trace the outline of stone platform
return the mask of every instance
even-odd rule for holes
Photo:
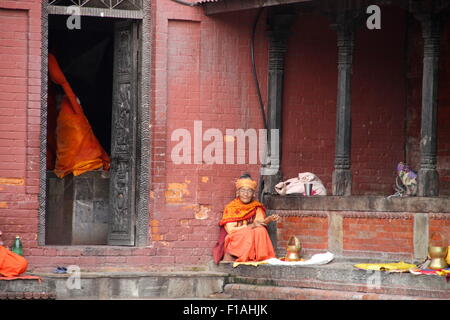
[[[31,280],[0,281],[0,299],[50,299],[73,300],[84,299],[88,300],[111,299],[202,299],[303,300],[363,300],[367,299],[390,300],[442,300],[450,300],[450,282],[443,277],[435,275],[415,275],[408,273],[392,273],[361,270],[354,267],[356,263],[374,263],[378,261],[342,260],[338,258],[326,265],[314,266],[280,266],[262,265],[256,266],[240,265],[233,269],[232,263],[221,262],[218,266],[211,262],[207,271],[147,272],[81,272],[80,289],[75,288],[69,274],[35,273],[42,278],[42,282]]]
[[[41,277],[42,281],[30,280],[6,280],[0,281],[0,299],[51,299],[66,300],[133,299],[207,299],[223,292],[223,288],[228,274],[213,272],[197,271],[199,272],[81,272],[80,282],[80,289],[76,288],[76,284],[72,275],[66,274],[38,273],[32,274]]]
[[[355,300],[370,299],[389,300],[418,299],[422,300],[431,299],[450,299],[450,283],[443,277],[435,275],[414,275],[410,273],[391,273],[380,271],[371,271],[361,270],[354,267],[354,263],[363,263],[359,261],[338,261],[326,265],[316,266],[280,266],[260,265],[256,267],[247,265],[240,265],[233,269],[231,263],[220,263],[214,270],[229,274],[228,281],[224,288],[224,293],[234,298],[241,299],[272,299],[295,300]],[[364,261],[368,263],[376,263],[372,261]]]

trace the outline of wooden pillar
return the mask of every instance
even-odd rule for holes
[[[418,196],[439,196],[439,177],[436,169],[437,161],[437,107],[438,85],[438,72],[440,47],[441,27],[441,23],[438,15],[429,14],[417,15],[422,25],[422,32],[424,43],[423,70],[422,91],[421,135],[420,146],[421,155],[420,158],[420,168],[418,174]]]
[[[352,182],[351,161],[351,83],[353,56],[354,40],[354,23],[352,23],[352,19],[345,14],[338,13],[336,24],[331,26],[337,31],[338,61],[338,74],[337,97],[336,132],[336,141],[334,171],[332,177],[332,195],[343,196],[351,195]]]
[[[293,12],[273,11],[269,13],[268,20],[269,27],[268,36],[269,43],[268,56],[268,96],[267,121],[268,163],[263,166],[261,172],[263,183],[262,194],[275,194],[274,187],[281,180],[282,176],[280,169],[281,157],[282,103],[285,63],[285,54],[287,50],[287,43],[290,32],[290,27],[296,16]]]

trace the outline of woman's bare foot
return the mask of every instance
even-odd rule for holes
[[[226,253],[224,253],[224,256],[222,260],[224,262],[233,262],[236,258],[230,254]]]

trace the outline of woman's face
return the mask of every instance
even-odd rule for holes
[[[238,190],[237,194],[240,200],[245,204],[246,204],[252,201],[253,199],[254,194],[254,190],[253,190],[249,188],[243,187]]]

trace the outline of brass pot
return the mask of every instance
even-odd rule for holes
[[[294,236],[291,236],[289,240],[286,248],[287,252],[285,257],[285,261],[300,261],[301,259],[300,252],[302,247],[300,242],[298,238]]]
[[[448,266],[446,259],[445,261],[448,251],[448,246],[429,246],[428,250],[431,261],[429,267],[431,269],[435,269],[433,270],[447,268]]]

